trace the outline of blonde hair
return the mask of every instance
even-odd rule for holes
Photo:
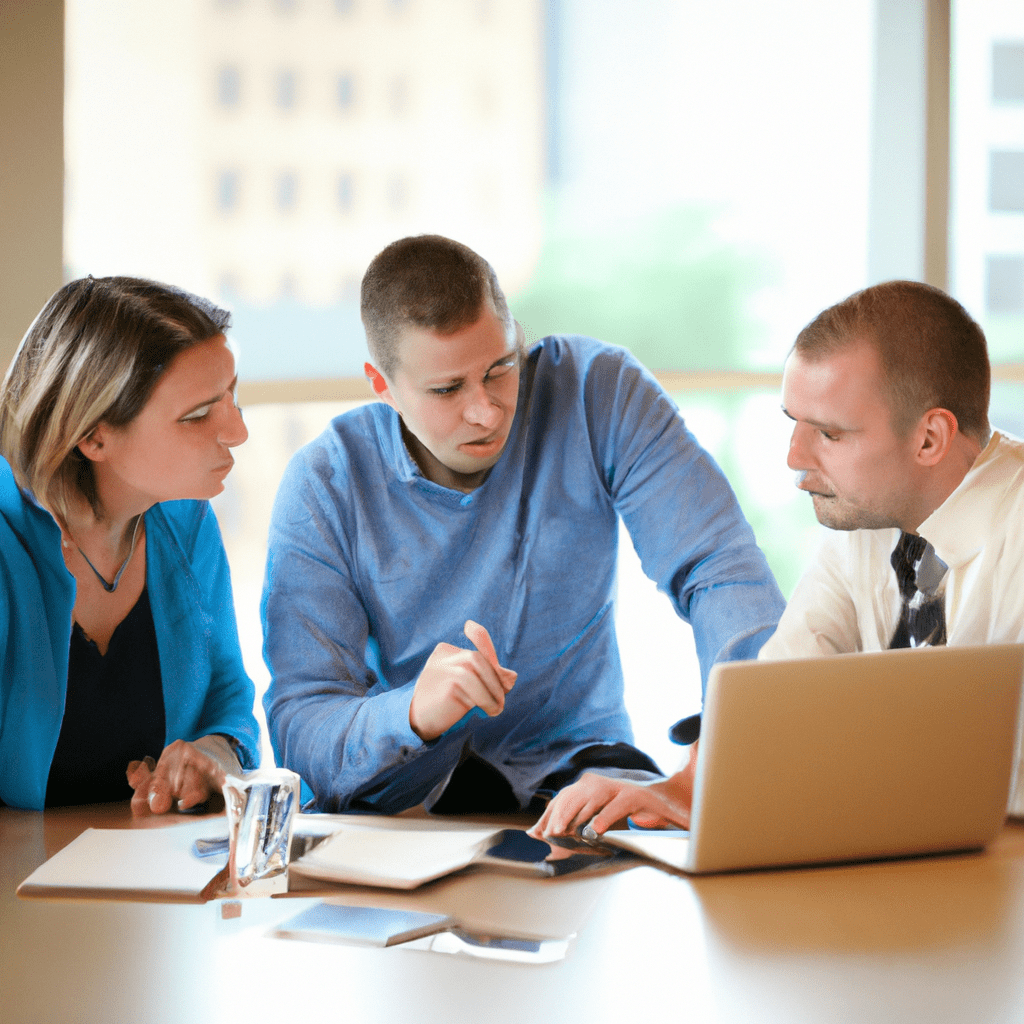
[[[204,299],[175,288],[147,280],[127,277],[89,278],[69,282],[51,297],[25,335],[0,387],[0,452],[9,462],[19,487],[29,492],[64,524],[70,507],[83,498],[99,513],[92,464],[76,447],[102,421],[116,428],[127,426],[142,410],[156,385],[177,354],[228,329],[231,314]]]

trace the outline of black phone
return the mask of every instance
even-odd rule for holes
[[[523,829],[503,829],[482,855],[475,860],[474,864],[483,864],[519,873],[551,877],[558,876],[597,866],[603,866],[619,858],[619,852],[582,843],[574,844],[566,856],[562,836],[550,842],[532,838]]]

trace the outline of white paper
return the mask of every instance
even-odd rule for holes
[[[19,892],[23,889],[47,888],[55,890],[97,890],[130,894],[151,894],[175,897],[198,897],[204,888],[227,863],[227,854],[199,859],[191,851],[195,840],[223,834],[223,823],[215,820],[199,820],[180,825],[140,829],[88,829],[34,871],[19,887]]]
[[[291,872],[313,878],[345,883],[375,885],[396,888],[412,888],[467,866],[480,851],[482,846],[501,830],[493,828],[448,830],[429,829],[377,829],[361,826],[343,828],[292,864]]]

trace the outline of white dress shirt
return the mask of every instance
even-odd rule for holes
[[[948,568],[945,584],[945,608],[948,644],[960,646],[1024,642],[1024,441],[994,431],[991,440],[955,491],[918,529]],[[901,532],[897,529],[840,531],[826,530],[814,563],[800,580],[774,634],[763,647],[758,657],[773,660],[887,649],[898,622],[901,604],[897,581],[889,559]],[[1017,785],[1010,802],[1010,814],[1024,815],[1024,764],[1019,763]]]

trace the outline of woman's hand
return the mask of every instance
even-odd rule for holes
[[[132,761],[127,768],[128,782],[135,791],[131,804],[132,813],[137,815],[162,814],[174,809],[187,810],[205,802],[212,796],[220,794],[227,771],[240,772],[240,768],[226,739],[220,736],[206,736],[194,742],[176,740],[165,748],[158,762],[153,765],[151,757],[144,761]]]

